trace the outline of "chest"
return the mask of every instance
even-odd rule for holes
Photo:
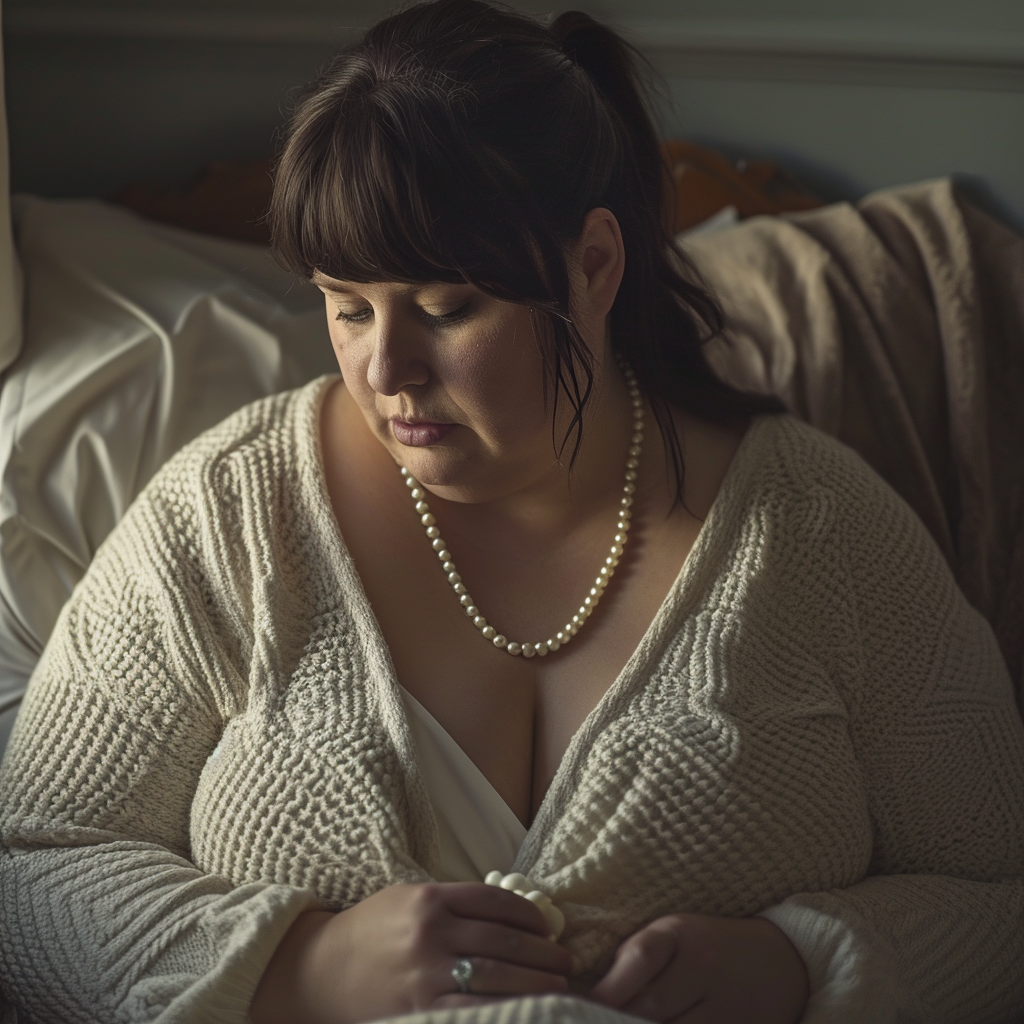
[[[653,524],[640,521],[632,528],[626,554],[593,614],[570,643],[549,657],[515,658],[486,640],[464,613],[411,509],[381,501],[379,496],[354,501],[350,492],[334,501],[336,516],[394,665],[398,681],[419,700],[467,754],[526,826],[532,821],[576,731],[618,677],[661,607],[696,537],[699,524],[690,525],[680,519]],[[593,584],[610,545],[613,523],[603,530],[600,523],[559,545],[556,555],[519,546],[501,537],[465,536],[456,556],[461,574],[481,612],[504,635],[521,643],[546,641],[567,623]]]

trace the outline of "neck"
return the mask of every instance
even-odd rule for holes
[[[623,475],[631,433],[630,401],[624,379],[616,367],[602,377],[584,411],[584,427],[578,455],[570,470],[576,432],[572,432],[559,459],[553,454],[548,468],[536,476],[522,475],[505,489],[498,488],[481,500],[466,500],[466,496],[435,492],[431,502],[439,517],[459,528],[514,536],[524,541],[559,542],[590,519],[607,520],[622,498]],[[553,437],[563,438],[573,411],[563,396]],[[651,431],[645,433],[645,445],[650,447]],[[649,447],[643,452],[647,461]]]

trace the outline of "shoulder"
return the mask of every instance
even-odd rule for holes
[[[760,508],[779,525],[802,529],[807,540],[824,533],[858,546],[889,545],[898,537],[923,547],[945,564],[919,517],[857,452],[825,433],[787,414],[756,418],[741,449],[747,500]]]
[[[196,582],[224,584],[240,572],[250,574],[252,565],[265,559],[255,552],[273,545],[277,536],[315,509],[321,481],[317,421],[321,398],[330,378],[322,378],[297,390],[280,393],[247,405],[185,446],[168,460],[142,490],[113,532],[104,540],[79,588],[95,591],[100,580],[127,580],[156,593],[183,592]]]
[[[742,491],[747,537],[756,536],[756,558],[748,558],[747,565],[756,564],[777,627],[785,620],[793,630],[833,650],[860,650],[861,675],[876,675],[889,688],[902,679],[899,689],[908,707],[927,699],[936,687],[947,686],[972,700],[1004,700],[1009,689],[1006,669],[987,621],[964,597],[943,554],[915,512],[854,450],[789,415],[757,420],[741,452],[745,477]]]
[[[193,440],[170,458],[149,482],[126,515],[122,526],[129,529],[140,520],[156,515],[163,530],[173,533],[176,526],[186,530],[201,528],[207,531],[217,523],[224,525],[254,503],[266,505],[284,497],[291,508],[299,504],[319,486],[320,466],[318,419],[321,402],[330,378],[321,378],[301,388],[273,395],[247,405]]]
[[[318,415],[322,398],[331,378],[322,377],[300,388],[272,395],[245,406],[189,443],[167,461],[139,497],[173,488],[175,482],[200,478],[222,479],[233,472],[244,474],[249,486],[259,486],[267,480],[261,468],[273,466],[281,470],[299,470],[307,460],[318,458]]]
[[[909,629],[915,628],[914,617],[934,619],[938,611],[973,616],[942,553],[915,512],[857,453],[837,440],[789,415],[755,419],[737,457],[729,504],[745,565],[754,568],[764,586],[779,594],[781,602],[810,617],[827,609],[862,626],[893,614]]]

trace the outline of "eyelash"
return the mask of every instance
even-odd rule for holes
[[[431,327],[443,327],[455,325],[467,319],[470,313],[471,301],[467,303],[452,312],[435,316],[425,312],[421,313],[422,317]],[[367,308],[354,314],[350,314],[339,310],[336,316],[337,320],[352,324],[363,324],[372,316],[372,310]]]

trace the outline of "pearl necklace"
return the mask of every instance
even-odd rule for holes
[[[625,479],[613,543],[594,583],[579,609],[565,626],[546,641],[531,643],[511,641],[493,627],[481,613],[466,588],[426,501],[426,491],[404,466],[400,469],[432,548],[440,561],[448,582],[467,615],[484,638],[510,655],[529,658],[555,652],[573,638],[596,607],[619,563],[627,540],[642,444],[644,422],[643,401],[633,372],[624,366],[623,371],[631,404],[632,428],[626,464]]]

